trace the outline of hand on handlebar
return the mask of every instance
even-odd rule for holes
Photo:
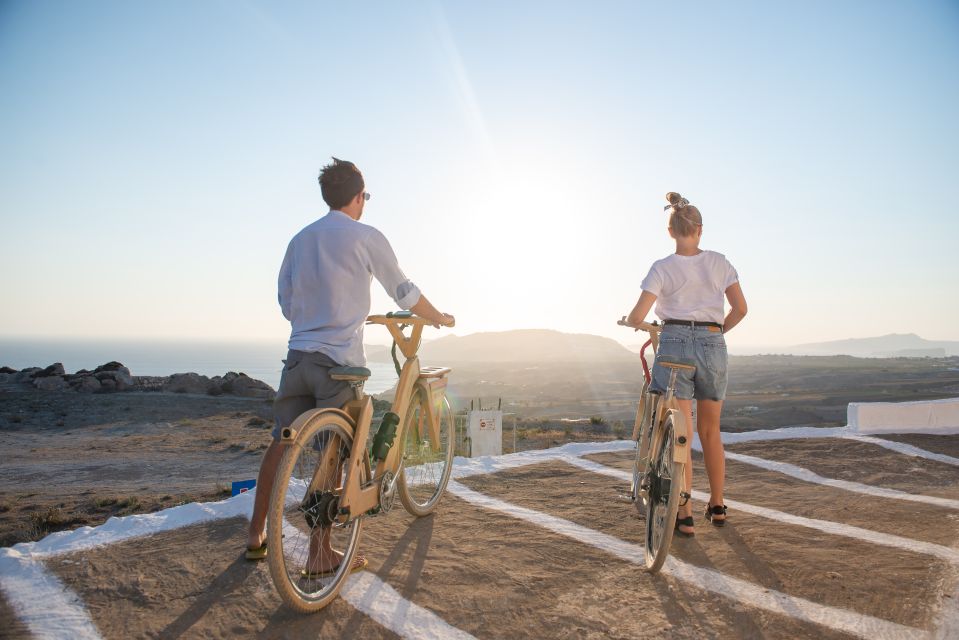
[[[453,315],[445,313],[442,313],[443,321],[435,323],[432,326],[435,328],[440,328],[441,326],[450,327],[455,326],[455,319]]]

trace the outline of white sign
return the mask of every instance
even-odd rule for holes
[[[469,413],[469,427],[468,434],[471,442],[470,457],[476,457],[486,455],[502,455],[502,411],[496,410],[487,410],[485,411],[473,411]]]

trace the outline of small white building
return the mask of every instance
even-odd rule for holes
[[[475,457],[487,455],[502,455],[502,434],[503,412],[499,410],[478,410],[469,412],[469,420],[468,435],[470,439],[470,457]]]

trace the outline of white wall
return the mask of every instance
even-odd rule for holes
[[[861,403],[849,403],[847,411],[847,420],[850,428],[859,433],[906,433],[959,434],[959,398],[939,400],[895,403],[887,402]]]

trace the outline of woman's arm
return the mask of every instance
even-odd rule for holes
[[[737,281],[731,285],[724,291],[731,308],[724,321],[723,328],[723,332],[727,333],[741,321],[747,315],[747,304],[740,285]]]
[[[649,292],[644,290],[633,309],[627,318],[627,324],[636,325],[644,321],[656,300],[657,296]]]

